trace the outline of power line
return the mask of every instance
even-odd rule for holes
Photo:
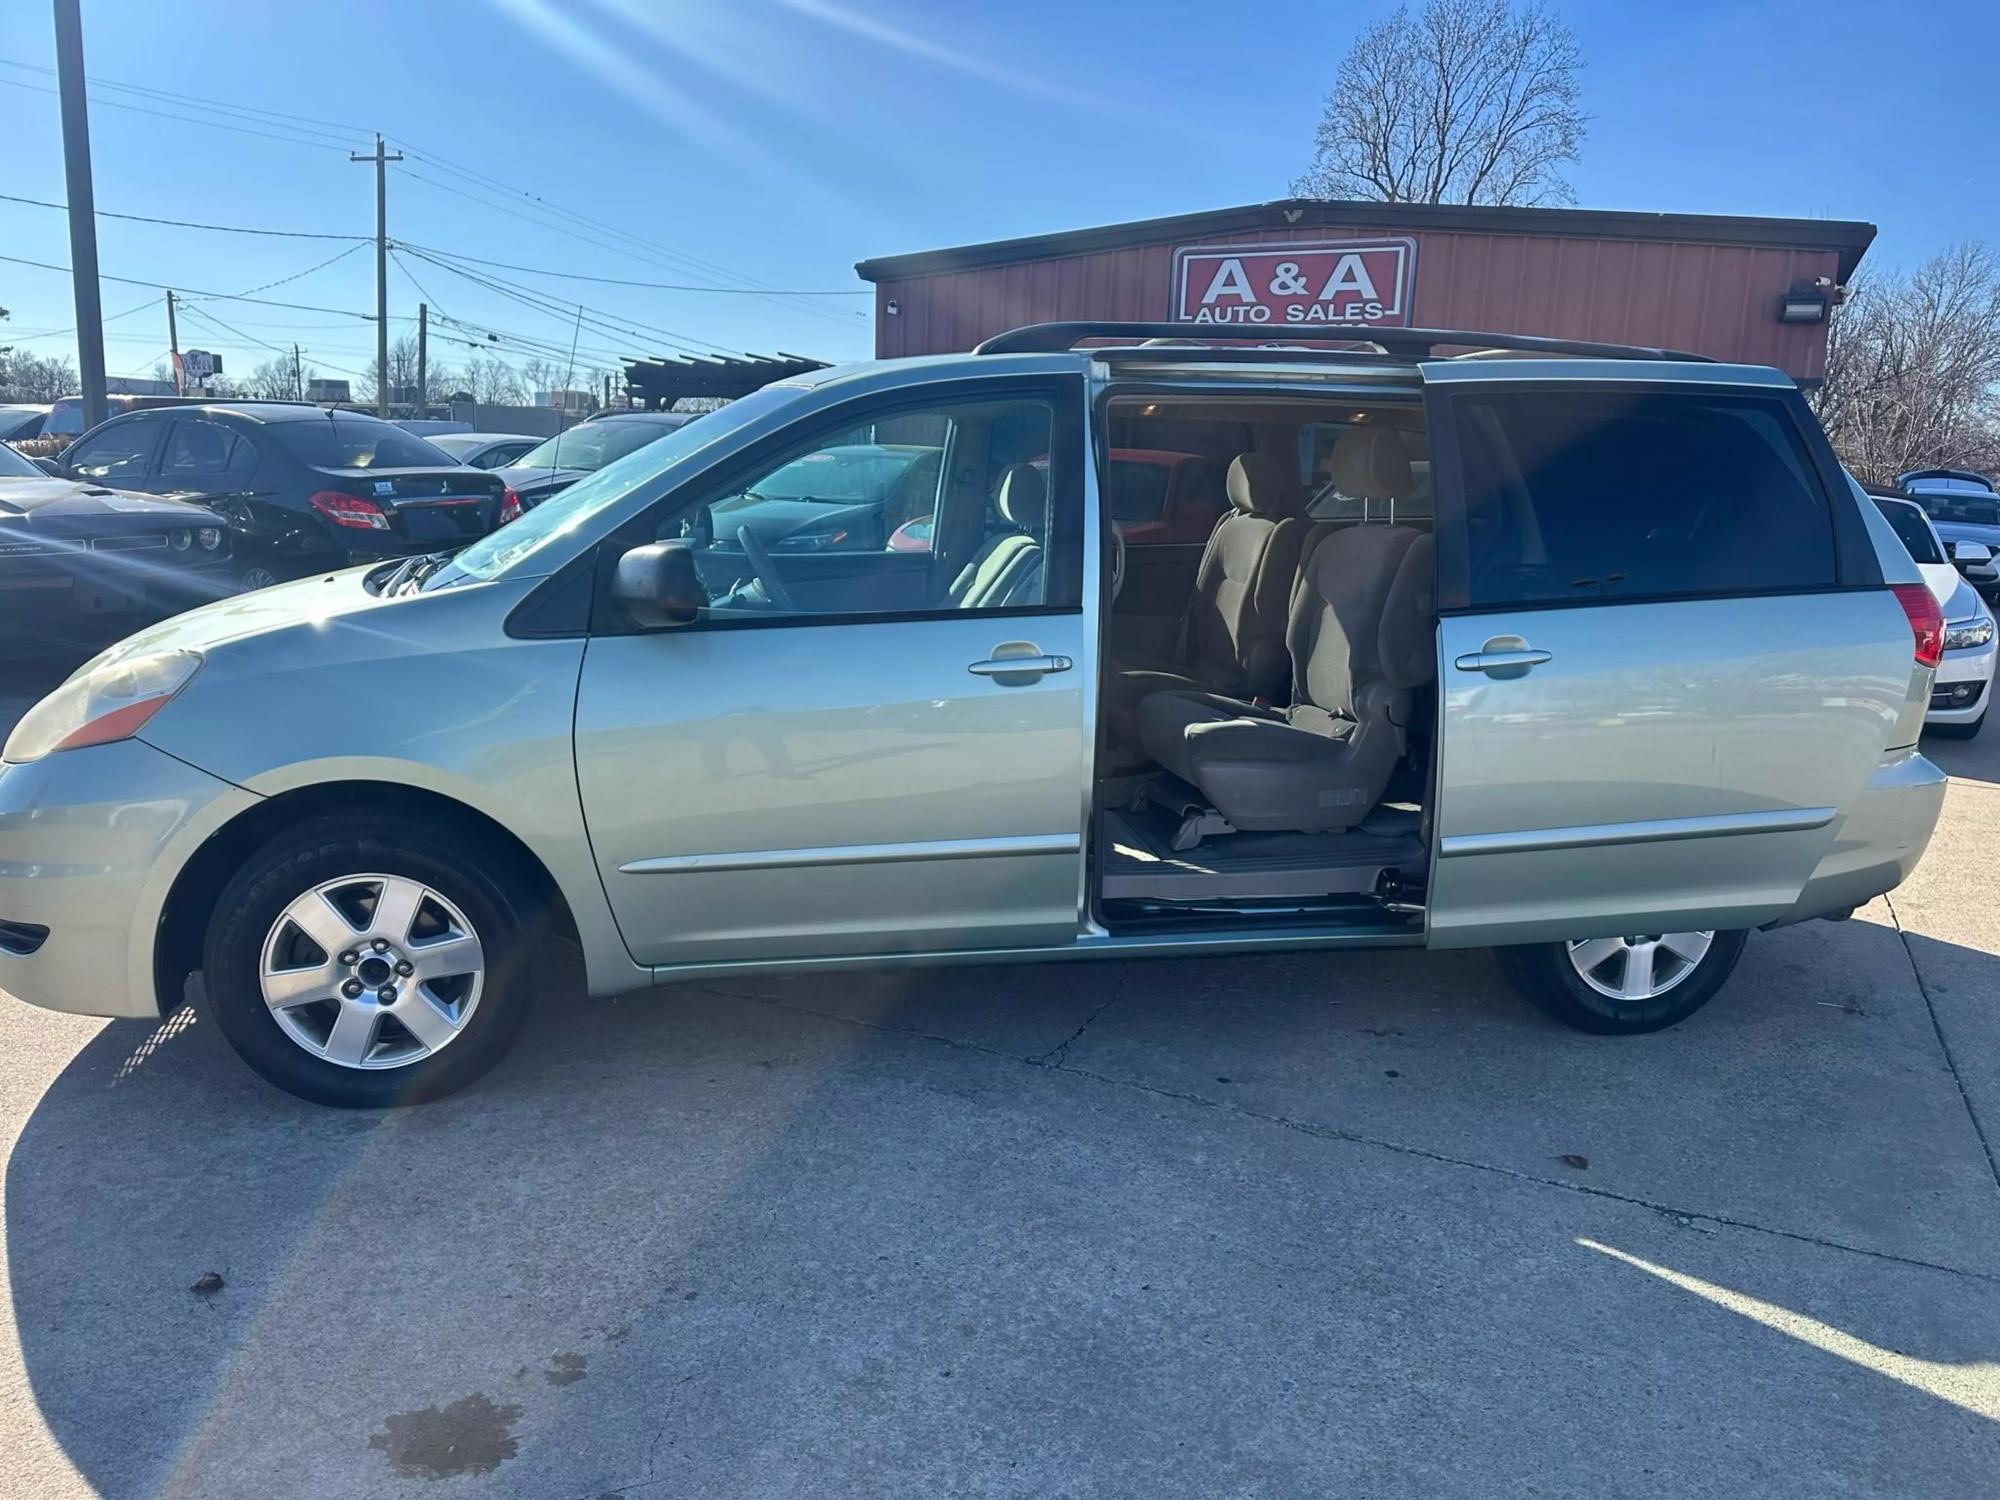
[[[92,98],[93,104],[174,121],[180,123],[329,150],[339,150],[343,148],[297,136],[230,125],[196,116],[175,114],[109,99]],[[55,96],[58,90],[11,79],[0,79],[0,85]]]
[[[97,209],[96,217],[202,230],[259,236],[319,240],[366,241],[366,236],[281,230],[180,220],[116,212]],[[67,204],[0,193],[0,200],[66,212]]]
[[[344,137],[351,135],[366,136],[369,132],[358,126],[299,115],[291,111],[277,111],[205,98],[184,92],[117,81],[93,75],[87,80],[96,86],[191,108],[198,105],[208,113],[218,112],[261,124],[273,124],[308,135],[328,135],[344,143]],[[0,66],[54,77],[54,68],[1,58]],[[324,126],[326,130],[313,130],[311,126]]]
[[[618,286],[659,290],[734,295],[772,295],[754,287],[730,287],[677,283],[666,283],[608,277],[495,261],[415,244],[407,241],[397,241],[404,247],[464,263],[525,273]],[[783,295],[791,297],[845,297],[874,295],[871,288],[834,290],[784,290]]]
[[[295,310],[344,316],[373,323],[372,315],[345,309],[260,298],[249,294],[230,294],[179,287],[159,282],[100,273],[101,280],[162,290],[174,290],[186,296],[227,301],[240,301]],[[0,262],[15,264],[73,275],[72,267],[14,256],[0,255]]]

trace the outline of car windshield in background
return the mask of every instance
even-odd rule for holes
[[[1902,501],[1878,497],[1876,503],[1915,561],[1921,564],[1939,564],[1946,560],[1941,554],[1934,534],[1913,505]]]
[[[23,455],[0,442],[0,477],[46,478],[45,472]]]
[[[744,500],[782,500],[848,504],[880,499],[897,484],[919,458],[937,454],[939,450],[920,446],[859,446],[828,449],[797,460],[759,482]]]
[[[547,571],[533,561],[547,544],[567,534],[697,449],[726,436],[798,398],[799,389],[769,385],[695,421],[668,432],[583,479],[458,553],[450,564],[427,578],[422,587],[425,592],[475,579],[489,580],[519,568],[528,577]]]
[[[639,421],[623,422],[607,421],[582,424],[545,441],[516,460],[514,466],[571,469],[590,471],[597,470],[680,429],[661,424]]]
[[[307,419],[271,423],[263,430],[295,457],[315,467],[377,469],[455,466],[454,459],[427,441],[390,424],[356,414],[329,412],[324,419]]]
[[[1968,490],[1957,492],[1924,492],[1913,496],[1934,521],[1994,526],[2000,524],[2000,496]]]
[[[469,454],[486,446],[488,439],[478,435],[442,434],[425,439],[454,459],[463,459]]]
[[[12,440],[37,433],[43,422],[44,414],[34,410],[0,410],[0,441]]]

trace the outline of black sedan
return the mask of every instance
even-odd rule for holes
[[[695,420],[695,414],[661,412],[615,412],[592,417],[536,446],[507,467],[495,471],[519,497],[522,507],[530,509],[581,478]]]
[[[300,403],[244,401],[135,411],[103,422],[70,446],[53,466],[62,477],[197,500],[228,518],[244,586],[254,587],[364,562],[454,549],[486,534],[519,511],[498,474],[462,466],[423,439],[375,416]]]
[[[0,444],[0,636],[8,658],[63,651],[116,638],[146,624],[235,591],[229,533],[222,516],[197,505],[54,478],[10,448]]]

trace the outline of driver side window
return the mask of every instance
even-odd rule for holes
[[[1080,506],[1059,503],[1064,466],[1057,455],[1055,406],[1036,396],[893,408],[828,427],[761,460],[688,503],[668,506],[655,529],[661,540],[687,540],[709,601],[700,618],[710,624],[774,618],[841,619],[1075,607],[1078,589],[1068,581],[1081,552]]]

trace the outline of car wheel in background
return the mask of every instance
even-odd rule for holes
[[[1968,740],[1977,737],[1982,729],[1986,714],[1983,710],[1979,717],[1970,723],[1931,725],[1924,732],[1942,738]]]
[[[1731,975],[1748,936],[1741,931],[1646,934],[1509,947],[1495,950],[1503,972],[1524,997],[1567,1025],[1592,1033],[1622,1035],[1660,1030],[1686,1018],[1711,1000]]]
[[[206,1002],[228,1042],[266,1079],[301,1098],[338,1107],[377,1108],[431,1100],[461,1089],[497,1064],[518,1036],[531,1007],[546,907],[529,882],[515,877],[509,855],[438,821],[365,813],[313,819],[271,840],[247,859],[219,896],[203,950]]]
[[[277,574],[266,565],[253,563],[243,566],[238,573],[238,581],[245,592],[274,586],[281,581]]]

